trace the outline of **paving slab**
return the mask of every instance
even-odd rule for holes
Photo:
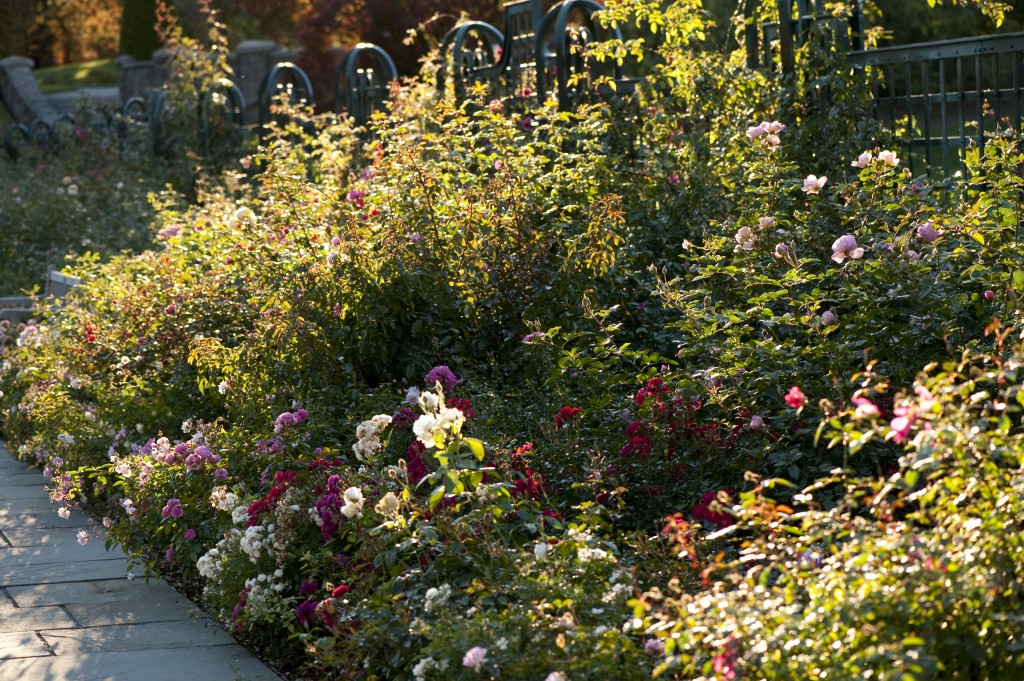
[[[89,525],[87,517],[81,513],[72,513],[68,519],[60,518],[55,507],[48,510],[41,509],[37,511],[27,510],[6,510],[0,507],[0,526],[13,526],[21,528],[83,528]]]
[[[224,630],[161,579],[127,579],[129,563],[119,548],[106,551],[102,529],[79,509],[73,509],[69,518],[60,518],[44,489],[41,471],[31,471],[8,455],[0,441],[0,681],[232,681],[281,681],[279,676],[233,640]],[[76,535],[80,527],[100,536],[81,546]]]
[[[17,605],[24,608],[51,605],[65,605],[70,608],[75,605],[93,606],[98,604],[130,602],[142,607],[155,603],[162,604],[172,604],[183,598],[170,586],[161,580],[151,580],[147,583],[144,579],[138,578],[130,581],[122,575],[117,579],[30,585],[18,587],[9,587],[4,590]]]
[[[164,622],[116,625],[71,629],[41,630],[40,635],[56,655],[102,652],[121,652],[145,650],[188,648],[235,645],[234,641],[226,632],[210,619],[203,618],[187,626],[182,626],[182,622]]]
[[[0,475],[3,479],[3,483],[4,487],[31,487],[36,488],[40,487],[40,476],[38,470],[31,470],[19,471],[0,469]]]
[[[41,638],[33,631],[27,632],[0,633],[0,661],[17,658],[52,656],[52,652]],[[18,676],[6,676],[0,672],[0,679],[22,679]],[[4,669],[0,665],[0,670]]]
[[[78,542],[78,528],[16,528],[12,525],[0,523],[0,545],[7,543],[13,548],[24,548],[40,546],[57,546],[72,545],[81,548]],[[102,537],[90,541],[89,545],[102,549],[106,539]],[[110,550],[111,555],[122,555],[122,550],[115,545]]]
[[[178,622],[191,623],[196,618],[198,610],[194,604],[183,597],[177,596],[177,599],[154,601],[109,602],[69,604],[62,607],[83,627],[98,627],[122,624],[140,624],[162,622]]]
[[[49,495],[44,485],[41,484],[42,477],[37,475],[36,485],[26,484],[8,485],[7,476],[4,476],[4,483],[0,487],[0,501],[23,500],[40,500],[49,503]],[[16,476],[20,478],[24,476]]]
[[[71,628],[78,626],[77,622],[62,608],[58,606],[51,606],[36,608],[19,608],[5,602],[0,602],[0,634],[23,633],[32,633],[44,629]]]
[[[76,541],[50,545],[39,545],[27,547],[9,547],[3,554],[4,558],[0,573],[9,567],[56,564],[75,564],[79,562],[117,558],[125,558],[120,550],[107,551],[102,541],[90,541],[84,545],[79,545]]]
[[[66,582],[88,581],[99,579],[108,579],[125,576],[127,572],[126,561],[123,557],[84,561],[72,564],[63,563],[23,566],[9,566],[5,564],[0,565],[0,587],[5,587]]]
[[[278,677],[253,656],[240,647],[215,647],[211,648],[95,653],[69,657],[63,656],[41,657],[30,659],[0,660],[0,679],[26,681],[280,681]]]

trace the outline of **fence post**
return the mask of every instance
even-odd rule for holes
[[[782,70],[784,74],[792,73],[794,69],[792,4],[791,0],[777,0],[777,4],[779,16],[780,57]]]
[[[744,33],[747,67],[752,70],[757,69],[759,64],[759,52],[758,39],[757,18],[754,14],[759,0],[745,0],[744,5]]]

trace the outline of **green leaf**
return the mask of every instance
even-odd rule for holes
[[[465,441],[478,461],[482,461],[485,455],[485,451],[483,442],[475,438],[466,438]]]
[[[919,637],[915,636],[911,636],[903,639],[902,645],[907,646],[921,646],[925,645],[925,640]]]
[[[432,492],[428,502],[428,510],[433,511],[437,505],[443,499],[445,492],[445,488],[443,485],[438,487]]]

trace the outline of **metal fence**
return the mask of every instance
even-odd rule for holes
[[[1020,132],[1024,99],[1024,33],[1002,35],[852,52],[848,55],[851,62],[863,68],[872,88],[874,116],[901,135],[908,164],[913,173],[947,174],[960,167],[960,152],[972,143],[984,148],[986,140],[1008,131]]]
[[[862,49],[861,0],[857,0],[849,17],[832,17],[824,0],[775,0],[779,21],[756,25],[750,20],[745,38],[748,66],[790,75],[797,67],[796,52],[810,41],[829,41],[828,48],[843,53],[862,73],[873,95],[873,115],[899,135],[903,143],[902,156],[914,174],[948,175],[960,167],[962,151],[970,144],[981,146],[994,135],[1021,130],[1024,88],[1024,33],[866,50]],[[562,110],[572,109],[587,99],[631,91],[634,81],[613,65],[600,65],[586,58],[586,47],[596,41],[623,36],[616,30],[605,30],[594,18],[604,7],[594,0],[565,0],[543,13],[541,0],[516,0],[505,5],[504,31],[484,22],[470,22],[452,29],[442,41],[436,86],[440,97],[450,90],[460,100],[480,86],[508,112],[521,111],[553,98]],[[361,126],[386,106],[398,77],[393,61],[379,46],[362,43],[346,54],[335,74],[334,111]],[[219,81],[201,97],[203,148],[209,153],[217,144],[241,140],[246,103],[239,88],[229,81]],[[257,110],[260,135],[271,120],[274,100],[283,96],[294,104],[313,102],[313,88],[306,74],[292,63],[281,63],[272,68],[260,86]],[[154,153],[165,153],[168,130],[172,130],[165,93],[158,92],[125,101],[117,127],[123,134],[126,121],[149,125]],[[66,116],[51,123],[40,121],[7,129],[3,142],[10,154],[22,143],[54,143],[62,126],[74,126],[74,119]],[[745,0],[745,10],[751,18],[760,0]],[[604,77],[615,85],[602,91],[596,86]]]
[[[829,48],[844,52],[848,61],[860,70],[872,94],[872,114],[898,136],[902,144],[900,156],[915,175],[927,174],[935,178],[947,177],[962,168],[962,154],[971,144],[981,147],[995,135],[1021,132],[1024,92],[1024,33],[1009,34],[863,50],[860,0],[848,18],[831,17],[823,0],[776,0],[780,21],[761,25],[759,31],[749,29],[746,36],[747,65],[788,74],[795,72],[795,51],[811,40],[833,41]],[[746,0],[748,16],[753,12],[758,0]]]

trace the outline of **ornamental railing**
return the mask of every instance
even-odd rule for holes
[[[872,89],[874,116],[902,137],[909,167],[913,173],[949,174],[960,167],[960,152],[972,144],[983,147],[989,138],[1012,131],[1020,133],[1024,106],[1024,33],[1010,34],[851,52],[848,57],[851,62],[864,69]]]

